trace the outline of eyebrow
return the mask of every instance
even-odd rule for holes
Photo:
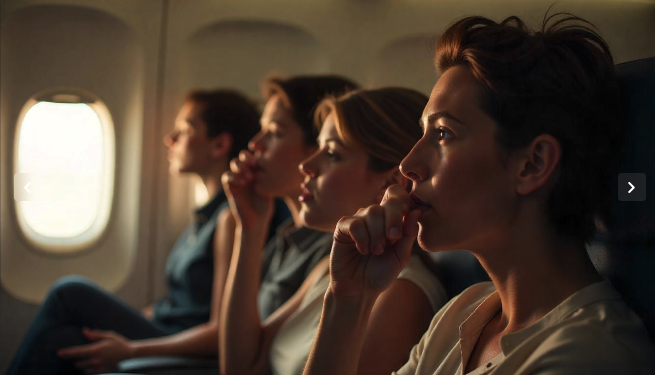
[[[336,143],[342,146],[344,146],[343,142],[337,137],[332,137],[325,140],[324,143],[325,144],[332,142]]]
[[[440,111],[431,114],[426,117],[419,120],[419,126],[423,129],[425,125],[429,126],[441,118],[445,118],[450,119],[460,124],[465,126],[466,124],[451,114],[445,111]]]

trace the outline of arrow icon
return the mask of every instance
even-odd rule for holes
[[[25,186],[24,188],[28,193],[32,193],[31,192],[28,188],[28,187],[31,183],[32,182],[28,182]]]
[[[631,186],[631,189],[627,192],[630,193],[635,189],[635,186],[630,182],[627,183]]]

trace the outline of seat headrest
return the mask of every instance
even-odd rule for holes
[[[629,306],[642,318],[651,336],[655,341],[655,273],[652,268],[655,262],[655,63],[655,57],[621,64],[616,67],[620,85],[624,123],[620,125],[624,132],[622,140],[623,144],[619,150],[607,150],[617,155],[619,167],[618,173],[646,173],[646,200],[641,202],[619,201],[618,196],[618,175],[609,199],[608,216],[602,218],[607,226],[607,230],[599,234],[588,248],[589,255],[597,270],[605,277],[609,278]]]
[[[430,267],[434,273],[444,286],[449,299],[461,293],[463,290],[476,283],[490,280],[486,272],[472,253],[462,250],[449,251],[430,253],[429,255],[431,262]]]
[[[621,92],[622,120],[621,128],[623,132],[622,147],[618,150],[606,150],[615,154],[618,159],[618,168],[609,202],[607,217],[603,217],[611,241],[625,243],[646,243],[655,241],[655,57],[620,64],[616,66]],[[618,201],[618,189],[630,187],[618,185],[618,173],[644,173],[646,177],[646,200],[640,202]]]

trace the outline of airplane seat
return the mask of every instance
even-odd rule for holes
[[[655,275],[652,268],[655,264],[655,176],[655,117],[655,57],[616,65],[620,80],[625,118],[625,133],[621,149],[617,151],[621,173],[645,173],[647,177],[647,200],[640,202],[620,202],[617,197],[619,186],[615,184],[612,193],[612,201],[603,220],[607,229],[598,232],[588,247],[588,252],[595,266],[603,276],[609,278],[628,304],[643,320],[652,339],[655,339]],[[429,254],[432,269],[444,284],[448,297],[452,298],[474,283],[489,280],[488,275],[470,252],[461,250]],[[122,361],[118,369],[124,373],[137,373],[155,375],[179,374],[184,375],[203,375],[216,372],[217,364],[215,359],[201,359],[189,357],[149,357]]]
[[[622,147],[618,150],[606,150],[615,153],[618,160],[617,182],[613,186],[607,211],[600,218],[605,228],[599,231],[588,247],[588,252],[592,261],[599,272],[611,281],[627,303],[643,320],[652,340],[655,340],[655,273],[652,269],[655,265],[655,157],[655,78],[655,57],[618,64],[617,69],[622,96],[623,128]],[[623,186],[618,184],[618,173],[644,173],[646,177],[646,186],[641,186],[635,182],[635,189],[646,189],[646,201],[619,201],[619,189],[632,189],[627,183]]]
[[[431,261],[430,268],[441,282],[446,290],[447,297],[449,300],[459,294],[465,289],[474,284],[485,281],[490,281],[489,277],[484,269],[473,254],[464,250],[456,250],[454,251],[449,251],[429,253],[429,257]]]

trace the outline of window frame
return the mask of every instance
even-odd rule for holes
[[[73,88],[56,88],[45,90],[29,98],[23,106],[17,119],[13,137],[11,171],[12,180],[15,174],[20,172],[18,168],[18,161],[19,144],[23,122],[27,114],[33,106],[41,102],[68,103],[79,103],[88,105],[99,118],[103,140],[102,188],[99,209],[95,219],[88,228],[76,236],[59,238],[46,236],[33,229],[26,221],[19,201],[13,200],[13,217],[21,240],[25,242],[28,248],[36,251],[41,255],[60,257],[78,255],[92,249],[97,244],[103,240],[109,228],[116,204],[114,197],[116,186],[116,137],[113,119],[106,104],[95,95],[84,90]]]

